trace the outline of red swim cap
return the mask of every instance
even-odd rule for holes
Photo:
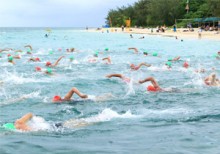
[[[188,68],[189,66],[190,65],[186,62],[184,62],[183,67]]]
[[[50,66],[51,64],[51,62],[46,62],[46,66]]]
[[[35,67],[36,72],[37,71],[41,71],[41,67],[37,67],[39,66]]]
[[[37,57],[36,59],[35,57],[35,61],[39,61],[41,60]]]
[[[6,55],[9,57],[12,55],[10,54]]]
[[[149,85],[147,88],[148,91],[152,91],[155,92],[159,90],[154,87],[155,86]]]
[[[57,95],[53,97],[53,101],[56,102],[57,101],[61,101],[61,97]]]

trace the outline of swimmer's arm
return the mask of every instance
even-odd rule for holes
[[[61,56],[55,63],[53,66],[57,66],[59,62],[64,56]]]
[[[22,117],[20,119],[16,120],[16,124],[17,122],[20,123],[27,123],[33,116],[33,114],[32,113],[28,113],[26,114]]]
[[[31,52],[33,50],[31,45],[27,45],[23,47],[27,47],[30,48]]]
[[[138,52],[137,48],[128,48],[128,50],[134,50],[137,54]]]
[[[120,74],[112,74],[105,76],[108,78],[115,77],[122,78],[124,77]]]
[[[138,70],[141,66],[145,66],[150,67],[151,65],[146,63],[142,63],[137,66]]]

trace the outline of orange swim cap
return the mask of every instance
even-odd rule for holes
[[[39,66],[35,67],[36,72],[37,71],[41,71],[41,67],[37,67]]]
[[[147,87],[147,91],[151,91],[155,92],[159,90],[154,87],[155,86],[150,85]]]
[[[51,62],[46,62],[46,66],[50,66],[51,64]]]
[[[61,101],[61,97],[57,95],[53,97],[53,101],[56,102],[57,101]]]

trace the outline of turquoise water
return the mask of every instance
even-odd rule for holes
[[[27,62],[31,56],[25,52],[21,53],[22,59],[15,59],[15,66],[7,62],[7,53],[14,54],[14,51],[3,52],[0,61],[0,103],[0,125],[14,121],[26,113],[31,112],[35,115],[29,124],[36,130],[31,132],[11,131],[0,129],[0,153],[108,153],[192,153],[219,153],[220,134],[219,130],[220,124],[220,89],[216,87],[207,87],[203,82],[203,78],[213,72],[220,76],[219,61],[212,56],[220,49],[220,42],[211,40],[183,39],[183,42],[172,37],[150,36],[145,36],[145,39],[137,39],[143,35],[134,34],[134,39],[129,38],[129,34],[89,32],[77,29],[54,29],[48,38],[44,37],[46,31],[42,28],[0,28],[0,49],[9,47],[15,49],[27,50],[23,47],[29,43],[33,48],[33,57],[39,57],[42,62]],[[83,100],[74,95],[75,102],[58,104],[51,103],[54,95],[64,96],[72,87],[76,87],[83,93],[88,94],[91,99]],[[163,92],[154,93],[146,91],[147,83],[141,85],[136,82],[149,76],[154,76],[162,88],[178,88],[179,92]],[[66,56],[60,62],[58,66],[52,69],[54,75],[50,76],[35,70],[36,65],[46,70],[45,63],[49,61],[54,62],[62,55]],[[71,119],[75,119],[79,122],[86,121],[88,125],[80,127],[56,128],[54,124]],[[132,82],[128,84],[117,78],[106,79],[106,74],[119,73],[131,78]],[[143,67],[137,71],[132,71],[128,68],[130,63],[138,64],[142,62],[151,63],[152,67]],[[164,65],[169,57],[181,56],[181,61],[172,64],[172,69],[168,70]],[[98,63],[89,63],[88,60],[96,51],[100,51]],[[157,52],[160,57],[145,56],[141,53],[145,50],[150,53]],[[112,59],[112,65],[107,65],[101,59],[108,56]],[[75,53],[67,53],[64,49],[75,47],[79,51]],[[188,69],[183,69],[182,64],[186,59],[192,66]],[[128,47],[135,47],[139,49],[140,54],[134,54]],[[195,70],[202,68],[206,69],[206,73],[196,73]],[[75,60],[70,62],[69,57],[73,55]],[[95,98],[102,95],[101,99]],[[108,52],[103,50],[109,48]]]

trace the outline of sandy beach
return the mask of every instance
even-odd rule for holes
[[[125,28],[123,32],[121,28],[102,28],[100,29],[89,29],[89,31],[94,32],[94,31],[101,32],[108,32],[106,31],[113,32],[120,32],[132,34],[140,34],[155,35],[159,35],[167,37],[176,37],[179,39],[195,38],[202,39],[220,40],[220,31],[202,31],[201,34],[201,38],[199,38],[199,35],[198,28],[194,28],[194,31],[192,32],[188,32],[190,31],[184,32],[185,31],[189,29],[185,28],[181,28],[177,29],[177,32],[173,32],[173,30],[171,29],[166,29],[165,32],[156,32],[156,28],[153,29],[153,32],[151,32],[151,28]]]

